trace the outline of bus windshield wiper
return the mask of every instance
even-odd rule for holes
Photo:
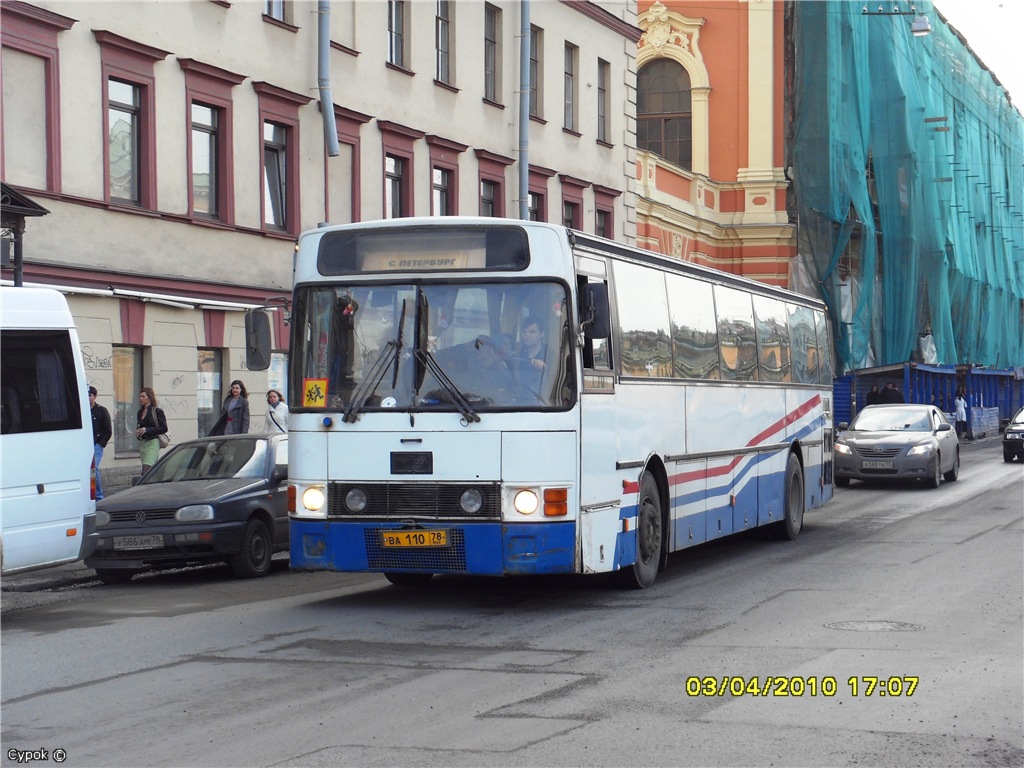
[[[402,304],[402,308],[400,314],[398,331],[395,340],[395,349],[392,379],[392,391],[397,387],[398,375],[404,336],[404,323],[406,314],[407,300],[403,299]]]
[[[420,349],[415,349],[414,354],[434,376],[445,390],[451,395],[453,402],[467,422],[477,422],[481,420],[479,416],[474,410],[465,396],[451,380],[430,352]]]
[[[351,401],[345,411],[342,422],[354,422],[358,420],[358,415],[367,400],[373,393],[379,385],[392,362],[397,362],[398,353],[400,342],[393,340],[387,343],[361,383],[353,392]]]

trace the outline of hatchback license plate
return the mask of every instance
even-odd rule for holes
[[[893,469],[893,461],[863,461],[862,465],[862,469]]]
[[[448,545],[448,529],[434,529],[430,530],[407,530],[381,531],[381,542],[383,547],[388,548],[421,547],[442,547]]]
[[[151,535],[123,536],[114,537],[113,541],[115,550],[129,550],[152,549],[162,548],[164,545],[164,536],[161,534],[153,534]]]

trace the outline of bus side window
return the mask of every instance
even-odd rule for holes
[[[591,333],[586,333],[583,351],[583,363],[585,369],[611,369],[610,348],[610,331],[602,336],[595,336]],[[607,297],[607,283],[599,278],[578,275],[578,293],[581,303],[579,315],[582,320],[586,319],[588,312],[587,307],[581,305],[585,304],[587,292],[585,287],[589,284],[604,285],[604,293]]]

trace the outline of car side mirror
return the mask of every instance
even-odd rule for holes
[[[138,484],[141,480],[142,476],[140,475],[136,475],[131,478],[131,485],[134,486]]]
[[[849,428],[849,424],[846,422],[840,422],[836,427],[838,431],[845,431]]]
[[[953,427],[947,423],[940,423],[936,431],[941,432],[950,431]]]
[[[287,479],[288,475],[288,470],[287,465],[276,465],[272,473],[270,478],[273,483],[279,483]]]

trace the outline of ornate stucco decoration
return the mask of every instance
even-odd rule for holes
[[[703,19],[691,18],[667,9],[661,2],[657,2],[638,18],[638,25],[643,31],[639,44],[638,57],[638,65],[657,57],[666,57],[675,59],[684,65],[690,73],[692,87],[708,87],[707,75],[699,48],[699,32],[704,23]]]

